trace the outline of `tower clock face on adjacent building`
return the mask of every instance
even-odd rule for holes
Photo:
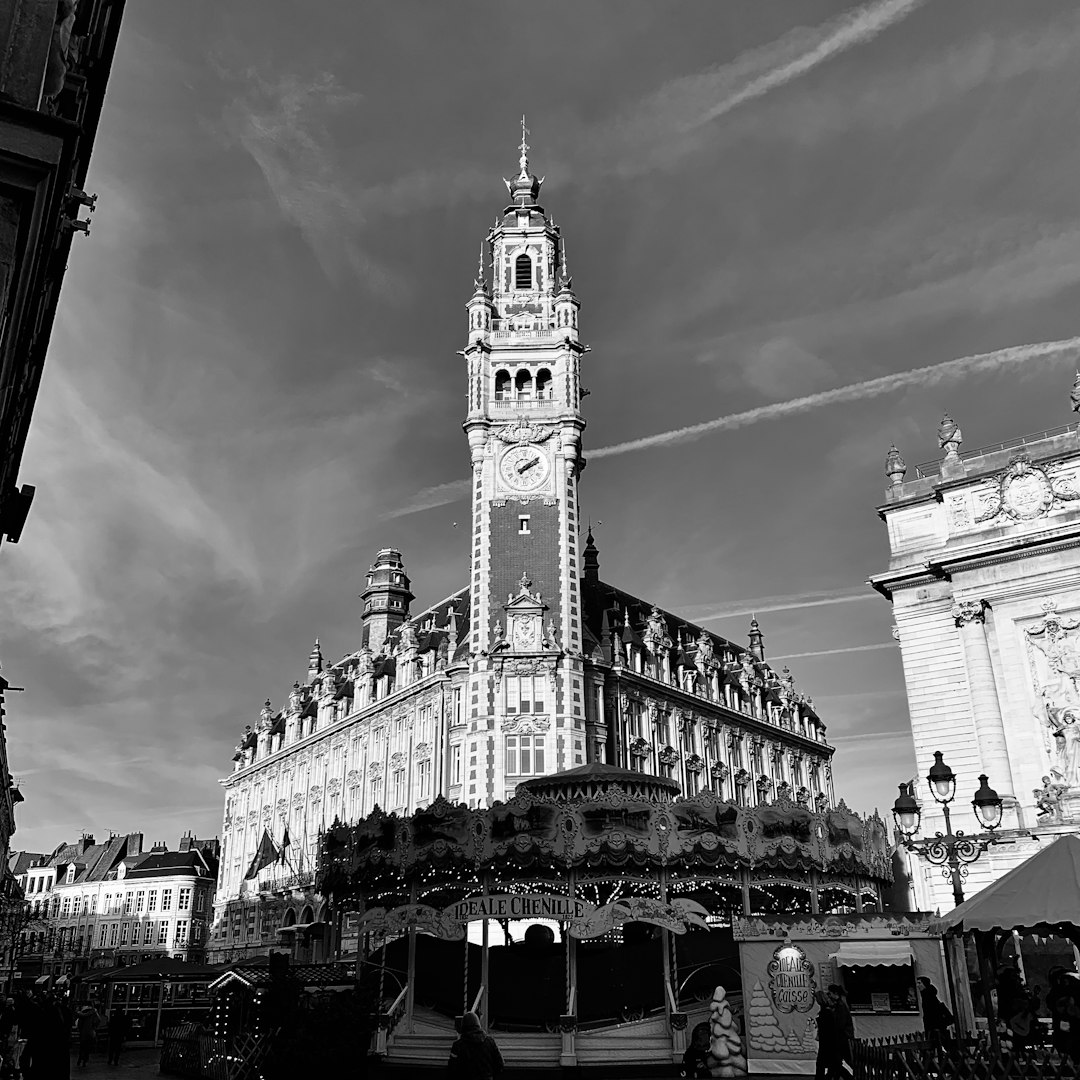
[[[531,492],[543,487],[550,476],[551,466],[547,453],[538,446],[526,444],[513,447],[504,452],[499,462],[499,473],[502,483],[509,489],[516,492]]]

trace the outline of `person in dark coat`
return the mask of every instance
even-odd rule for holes
[[[79,1054],[76,1066],[83,1067],[89,1064],[95,1044],[97,1031],[103,1022],[102,1018],[93,1005],[85,1004],[78,1009],[76,1021],[79,1044]]]
[[[129,1020],[125,1010],[122,1006],[115,1006],[108,1020],[107,1030],[108,1044],[108,1064],[113,1065],[119,1065],[119,1057],[129,1030]]]
[[[937,990],[927,977],[919,977],[918,981],[920,986],[923,1012],[924,1028],[931,1041],[940,1046],[950,1039],[949,1029],[955,1022],[953,1015],[946,1005],[941,1001]]]
[[[475,1013],[467,1011],[462,1018],[459,1037],[452,1046],[449,1061],[449,1075],[456,1080],[494,1080],[501,1075],[504,1065],[500,1051],[494,1039],[482,1031],[479,1019]]]
[[[818,991],[816,996],[820,1007],[817,1019],[818,1035],[818,1051],[816,1063],[816,1080],[835,1080],[843,1076],[842,1062],[848,1057],[849,1040],[853,1034],[853,1023],[850,1012],[844,1000],[844,993],[841,987],[832,984],[826,992]]]

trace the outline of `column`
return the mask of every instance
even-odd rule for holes
[[[985,632],[985,611],[988,606],[986,600],[966,600],[953,605],[952,613],[962,641],[971,692],[972,706],[981,762],[991,785],[1010,806],[1015,805],[1012,776],[989,644]]]

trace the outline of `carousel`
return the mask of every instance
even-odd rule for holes
[[[441,799],[405,818],[376,811],[353,826],[335,825],[325,834],[318,882],[339,932],[347,921],[356,934],[358,974],[377,983],[383,1011],[374,1050],[405,1065],[445,1065],[457,1017],[471,1009],[495,1033],[508,1063],[554,1066],[678,1061],[694,1032],[708,1032],[718,1075],[741,1075],[747,1067],[740,1042],[741,988],[738,947],[732,923],[750,915],[878,913],[891,873],[885,825],[878,816],[863,819],[847,808],[792,800],[782,791],[773,802],[741,807],[708,793],[682,799],[674,781],[598,763],[521,783],[512,800],[476,811]]]

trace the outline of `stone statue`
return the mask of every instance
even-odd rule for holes
[[[1080,412],[1080,370],[1076,375],[1070,395],[1071,407],[1073,412]]]
[[[1080,726],[1076,712],[1070,710],[1064,715],[1062,725],[1055,734],[1061,744],[1058,750],[1059,765],[1057,769],[1061,782],[1071,788],[1080,787]]]
[[[1066,785],[1057,782],[1049,776],[1042,776],[1042,787],[1033,791],[1038,812],[1038,817],[1051,816],[1054,821],[1060,820],[1062,811],[1061,803],[1063,795],[1067,789]]]
[[[713,663],[715,654],[712,640],[707,632],[702,631],[697,640],[696,645],[696,662],[699,668],[704,669]]]
[[[411,621],[406,621],[401,626],[399,634],[399,647],[402,652],[413,651],[418,648],[418,640],[416,630]]]
[[[270,699],[267,699],[264,704],[261,710],[258,728],[260,732],[268,730],[272,724],[273,712]]]
[[[957,424],[949,414],[945,413],[939,425],[938,436],[939,446],[944,449],[946,457],[957,457],[962,441],[962,434]]]
[[[547,649],[557,649],[559,646],[557,629],[553,620],[549,620],[547,624],[545,636],[543,642],[543,647]]]
[[[653,606],[646,622],[646,629],[643,636],[646,644],[652,651],[656,651],[666,643],[668,639],[666,621],[657,607]]]
[[[506,636],[505,629],[501,621],[497,620],[494,626],[492,637],[492,650],[499,648],[506,644]]]

